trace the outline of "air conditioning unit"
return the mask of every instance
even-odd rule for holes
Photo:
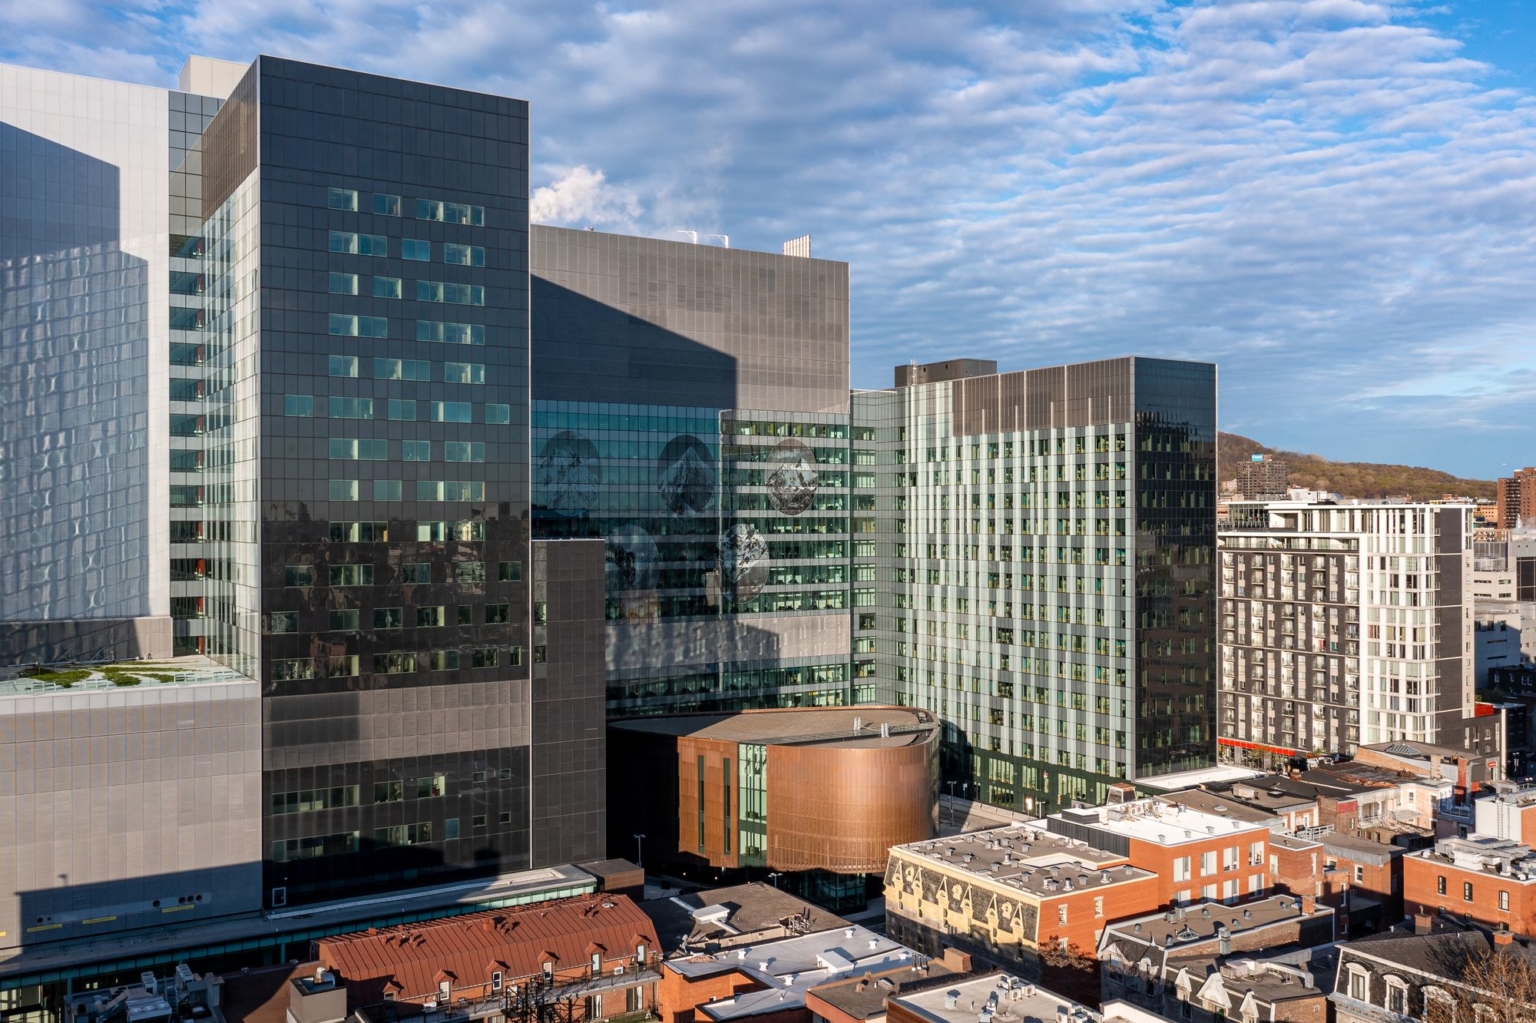
[[[275,887],[271,889],[270,905],[274,908],[286,907],[286,886],[281,887]]]

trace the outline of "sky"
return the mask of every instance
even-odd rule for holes
[[[587,4],[571,0],[209,0],[0,0],[0,60],[168,87],[188,52],[242,61],[263,52],[515,96],[531,101],[533,218],[545,222],[678,239],[678,230],[728,235],[732,246],[777,251],[784,240],[810,232],[815,256],[851,263],[853,385],[889,387],[894,364],[960,356],[996,359],[1003,370],[1131,354],[1218,362],[1221,428],[1279,447],[1340,459],[1415,463],[1487,479],[1536,462],[1536,0],[1253,0],[1217,3],[1150,0],[1017,0],[1001,4],[891,0],[692,0]]]

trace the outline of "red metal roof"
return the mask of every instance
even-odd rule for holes
[[[507,983],[542,973],[543,962],[553,960],[556,971],[587,966],[592,950],[601,950],[604,960],[634,957],[637,944],[646,944],[648,953],[658,949],[652,921],[625,895],[600,894],[324,938],[317,941],[318,959],[345,980],[352,1005],[366,1005],[381,1001],[387,984],[393,979],[397,998],[403,1002],[435,998],[442,974],[450,974],[455,987],[488,984],[492,971],[503,971]]]

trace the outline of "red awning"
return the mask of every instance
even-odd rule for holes
[[[1298,756],[1300,751],[1291,749],[1227,738],[1219,738],[1219,744],[1239,748],[1257,751],[1273,753],[1289,757]]]

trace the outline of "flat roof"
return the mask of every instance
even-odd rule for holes
[[[662,950],[670,953],[686,940],[692,948],[702,950],[706,942],[715,941],[724,944],[750,943],[752,935],[780,929],[800,928],[805,934],[825,931],[847,924],[842,918],[769,884],[756,882],[742,885],[644,901],[639,906],[654,923]],[[706,911],[718,907],[724,915]]]
[[[856,977],[848,977],[826,982],[811,989],[809,994],[856,1019],[865,1020],[886,1014],[887,998],[895,997],[905,988],[942,982],[944,978],[953,978],[957,974],[940,960],[934,959],[921,964],[903,965],[891,970],[882,970]]]
[[[977,1023],[978,1019],[1000,1017],[1005,1012],[1017,1020],[1057,1021],[1064,1011],[1070,1020],[1086,1020],[1094,1018],[1089,1009],[1050,990],[1004,973],[995,973],[950,984],[941,984],[915,993],[898,996],[890,1000],[930,1023]]]
[[[923,860],[949,872],[973,874],[986,881],[1043,897],[1091,888],[1102,888],[1154,876],[1152,872],[1130,865],[1122,855],[1092,847],[1089,843],[1059,835],[1031,825],[1020,824],[893,847],[892,856]]]
[[[1233,765],[1217,765],[1208,767],[1135,780],[1138,786],[1168,792],[1210,784],[1223,784],[1260,777],[1262,772]]]
[[[912,743],[915,735],[925,736],[938,727],[938,720],[928,711],[912,708],[861,705],[855,707],[772,709],[720,714],[680,714],[611,721],[610,727],[636,732],[768,745],[834,743],[862,748],[906,746]],[[881,729],[888,724],[891,735],[882,738]]]
[[[1120,804],[1112,804],[1092,808],[1065,810],[1051,815],[1051,819],[1081,826],[1104,828],[1115,834],[1154,844],[1174,846],[1208,839],[1269,831],[1268,826],[1207,813],[1161,796]]]
[[[1317,903],[1312,914],[1303,913],[1300,897],[1281,895],[1239,905],[1231,905],[1210,901],[1189,904],[1159,913],[1119,920],[1106,927],[1101,944],[1104,948],[1116,937],[1169,950],[1216,937],[1218,927],[1225,927],[1230,935],[1235,935],[1310,916],[1333,914],[1330,908]]]
[[[190,655],[150,661],[128,661],[105,664],[36,666],[22,670],[13,677],[0,681],[0,696],[26,696],[55,695],[72,692],[131,690],[224,683],[249,683],[255,681],[204,656]]]
[[[1279,819],[1275,814],[1265,809],[1249,806],[1233,800],[1230,796],[1201,789],[1192,789],[1171,793],[1161,798],[1203,812],[1226,818],[1270,827],[1271,823]]]

